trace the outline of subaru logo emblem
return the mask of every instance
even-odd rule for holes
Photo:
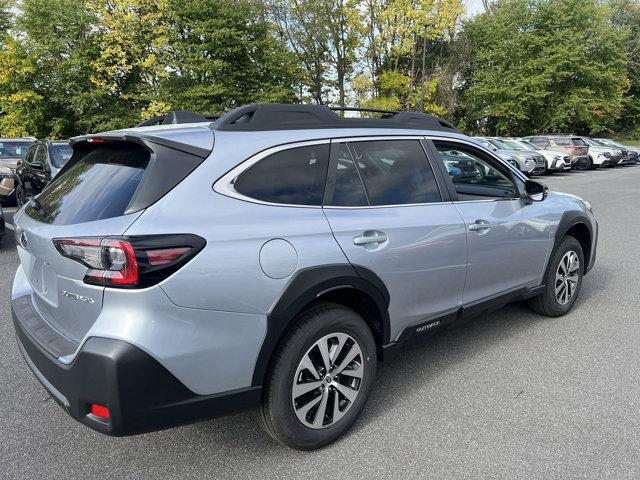
[[[26,250],[27,249],[28,241],[26,234],[22,229],[20,232],[20,238],[19,236],[21,246]]]

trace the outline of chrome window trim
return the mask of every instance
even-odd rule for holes
[[[251,203],[272,206],[284,207],[305,208],[321,209],[323,205],[309,205],[291,204],[262,201],[242,194],[236,190],[233,185],[236,179],[243,173],[257,163],[267,157],[278,152],[295,148],[316,145],[330,144],[332,139],[320,139],[322,140],[303,141],[283,144],[266,149],[250,157],[219,178],[213,185],[213,190],[222,195]]]

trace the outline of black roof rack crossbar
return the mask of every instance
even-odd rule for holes
[[[165,115],[155,116],[136,125],[136,127],[154,126],[161,125],[178,124],[195,123],[215,121],[221,116],[217,115],[202,115],[194,112],[181,110],[175,110]]]
[[[330,107],[318,105],[288,104],[251,104],[234,109],[223,115],[210,126],[215,130],[228,131],[260,131],[294,129],[353,128],[394,128],[441,131],[460,133],[452,124],[438,117],[421,112],[368,109],[349,107]],[[383,116],[376,118],[359,118],[338,116],[333,110],[346,111],[359,111],[383,113]]]

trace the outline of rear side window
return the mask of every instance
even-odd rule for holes
[[[49,146],[49,153],[51,162],[54,167],[59,169],[62,168],[71,157],[73,152],[71,146],[67,144],[53,144]]]
[[[133,144],[112,144],[98,147],[73,164],[53,181],[37,198],[37,206],[30,204],[25,211],[29,216],[41,222],[58,225],[75,224],[120,216],[124,214],[140,184],[149,162],[149,152],[141,146]]]
[[[271,203],[318,206],[322,205],[329,153],[329,144],[321,144],[288,149],[273,154],[263,159],[243,173],[233,182],[234,189],[241,194],[254,199]]]
[[[377,140],[349,143],[350,149],[365,187],[370,205],[375,206],[430,203],[441,201],[441,196],[433,173],[420,143],[416,140]]]
[[[573,146],[587,146],[586,142],[583,139],[579,138],[572,138],[571,141]]]

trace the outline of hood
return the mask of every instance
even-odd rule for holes
[[[12,169],[14,171],[17,167],[18,162],[22,160],[22,158],[20,157],[11,157],[9,158],[0,158],[0,167],[7,167]]]
[[[499,149],[494,151],[494,153],[504,160],[511,160],[516,159],[516,156],[513,151]]]

